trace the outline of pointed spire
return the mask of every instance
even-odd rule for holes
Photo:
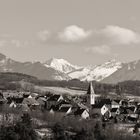
[[[95,94],[93,87],[92,82],[90,82],[87,93],[88,95]]]

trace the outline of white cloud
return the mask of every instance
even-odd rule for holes
[[[50,34],[48,30],[45,30],[38,32],[38,34],[37,34],[39,39],[42,41],[47,41],[50,36]]]
[[[108,55],[111,54],[111,48],[109,46],[103,45],[101,46],[95,46],[86,48],[86,52],[92,53],[96,53],[104,55]]]
[[[82,28],[75,25],[71,25],[71,26],[66,27],[62,33],[61,31],[58,35],[60,40],[64,42],[73,42],[80,41],[85,39],[91,35],[91,31],[86,31]]]
[[[110,41],[108,42],[114,45],[115,43],[115,45],[118,44],[125,44],[123,45],[135,44],[140,43],[140,35],[132,30],[125,28],[120,27],[118,26],[108,25],[110,26],[106,26],[105,28],[98,31],[99,35],[102,35],[100,36],[105,37],[103,38],[108,40],[106,41]]]

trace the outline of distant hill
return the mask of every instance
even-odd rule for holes
[[[1,72],[0,75],[0,82],[7,82],[20,81],[25,80],[23,81],[32,82],[36,82],[34,81],[39,80],[37,78],[32,76],[20,73],[15,73],[5,72]]]
[[[57,92],[57,89],[62,89],[60,88],[69,89],[67,90],[71,89],[70,91],[74,90],[76,93],[76,90],[79,95],[80,93],[78,92],[82,91],[86,91],[84,92],[86,93],[89,83],[88,82],[84,82],[77,79],[73,79],[68,81],[62,80],[64,81],[54,80],[56,81],[48,80],[40,80],[37,78],[29,75],[18,73],[2,72],[4,73],[0,73],[0,89],[13,90],[17,90],[23,88],[30,91],[31,89],[33,92],[34,88],[35,87],[39,87],[40,92],[42,88],[42,90],[47,89],[47,87],[52,87],[51,89],[55,88],[56,89],[55,91]],[[96,94],[99,94],[106,95],[110,93],[124,94],[125,93],[135,95],[140,95],[140,80],[132,81],[129,80],[129,81],[120,82],[116,84],[102,83],[94,81],[92,82]],[[63,91],[65,91],[64,89]]]

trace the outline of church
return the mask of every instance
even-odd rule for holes
[[[86,96],[87,100],[87,106],[89,109],[90,118],[91,117],[96,117],[94,116],[98,115],[98,117],[102,116],[106,114],[110,108],[111,104],[111,100],[106,98],[101,98],[101,96],[96,94],[95,93],[92,83],[92,81],[89,85]]]
[[[86,96],[87,100],[87,105],[90,109],[93,105],[97,104],[99,96],[100,95],[95,94],[95,92],[93,88],[92,82],[90,82],[87,92]]]

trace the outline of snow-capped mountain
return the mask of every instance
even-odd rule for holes
[[[80,67],[70,64],[69,62],[63,59],[59,59],[54,58],[50,59],[43,64],[47,67],[55,68],[53,69],[60,71],[64,73],[68,73],[75,70],[79,69]]]
[[[53,58],[49,60],[44,63],[38,62],[24,62],[24,63],[16,61],[6,57],[5,55],[1,54],[0,55],[0,72],[15,72],[22,73],[37,77],[37,78],[47,80],[63,80],[78,79],[82,81],[91,81],[93,80],[100,81],[109,76],[122,67],[122,63],[120,62],[114,61],[116,60],[109,61],[101,65],[93,66],[88,66],[84,67],[76,66],[71,64],[67,61],[63,59],[59,59]]]
[[[111,75],[103,80],[102,82],[107,83],[116,83],[129,80],[140,80],[140,60],[136,60],[138,61],[128,62],[130,63],[125,63],[122,68],[115,72]]]
[[[44,63],[38,62],[20,62],[9,58],[2,54],[0,54],[0,72],[16,72],[25,74],[30,75],[42,80],[65,80],[78,79],[82,81],[90,81],[94,80],[99,81],[106,83],[115,83],[127,80],[140,80],[140,60],[135,61],[128,63],[122,63],[115,60],[111,60],[100,65],[92,66],[85,66],[81,67],[70,64],[69,62],[63,59],[58,59],[54,58],[49,60]]]
[[[109,76],[116,71],[122,67],[122,63],[115,60],[111,60],[103,64],[95,66],[89,66],[81,67],[70,64],[69,62],[63,59],[59,59],[53,58],[49,60],[44,63],[44,67],[45,66],[48,68],[52,68],[56,70],[66,74],[72,79],[78,79],[82,81],[91,81],[93,80],[100,81]]]
[[[115,60],[110,60],[112,61],[109,61],[103,64],[95,66],[90,66],[79,69],[69,73],[68,75],[73,79],[74,78],[80,79],[82,81],[91,81],[93,80],[100,81],[109,76],[122,67],[123,64],[122,63]]]
[[[1,54],[0,55],[0,72],[16,72],[25,74],[37,77],[38,79],[49,80],[70,80],[71,78],[66,74],[60,71],[54,69],[54,68],[43,66],[45,65],[40,62],[24,62],[24,63],[16,61],[6,57],[5,55]]]

